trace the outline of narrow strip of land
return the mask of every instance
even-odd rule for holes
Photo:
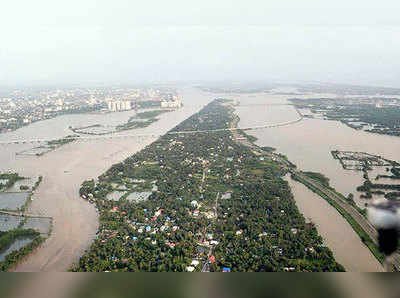
[[[349,221],[349,218],[346,218],[346,215],[350,216],[350,220],[354,220],[355,224],[359,226],[374,243],[375,249],[368,246],[376,257],[378,253],[375,246],[378,244],[378,234],[376,230],[368,220],[353,206],[344,200],[336,193],[327,187],[315,180],[305,175],[300,171],[295,169],[290,162],[279,155],[272,152],[266,152],[256,145],[240,135],[236,130],[232,133],[238,141],[244,145],[249,147],[258,152],[262,151],[262,153],[277,161],[283,166],[300,182],[322,194],[326,196],[337,204],[347,214],[341,214]],[[394,266],[400,271],[400,255],[396,254],[393,257]],[[363,239],[363,241],[368,242],[368,239]],[[381,263],[384,260],[380,259]],[[354,230],[356,228],[352,225]]]

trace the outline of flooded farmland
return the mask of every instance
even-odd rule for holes
[[[15,229],[20,225],[23,220],[24,219],[20,216],[16,216],[2,213],[0,213],[0,231],[4,232],[7,231]]]
[[[24,206],[29,194],[24,192],[3,192],[5,193],[0,193],[0,209],[3,210],[19,210],[24,207]]]
[[[344,170],[341,164],[332,157],[331,150],[364,152],[395,161],[400,161],[400,138],[373,134],[351,128],[337,121],[304,118],[303,121],[291,125],[273,128],[252,130],[247,133],[257,138],[256,145],[275,147],[278,152],[285,155],[302,170],[322,173],[330,179],[330,184],[345,196],[352,193],[357,204],[361,207],[370,201],[360,198],[361,194],[356,191],[357,186],[362,185],[364,181],[362,172],[351,170]],[[303,189],[296,183],[291,183],[297,204],[307,207],[300,208],[302,212],[316,222],[319,230],[339,261],[349,270],[360,271],[373,271],[380,268],[375,259],[351,228],[336,211],[333,207],[321,205],[320,198],[311,192]],[[295,107],[288,105],[279,106],[275,104],[287,104],[287,96],[283,96],[264,94],[257,94],[250,97],[245,95],[229,95],[229,97],[239,99],[242,106],[236,107],[236,112],[240,118],[239,127],[257,126],[274,121],[279,123],[296,119]],[[371,179],[380,171],[376,170],[371,173]],[[251,106],[259,103],[268,104],[264,106]],[[337,229],[340,221],[343,228]],[[346,238],[346,243],[342,240]]]
[[[0,262],[2,262],[4,261],[6,256],[14,251],[18,250],[22,248],[31,243],[34,239],[30,237],[26,237],[22,238],[19,238],[14,241],[5,251],[1,252],[0,253]]]
[[[190,116],[198,111],[206,104],[213,100],[214,96],[206,94],[191,88],[184,88],[179,93],[183,99],[183,108],[156,116],[160,119],[147,127],[131,130],[130,134],[147,135],[139,137],[108,139],[96,139],[70,143],[39,157],[35,156],[16,156],[16,152],[32,148],[32,144],[1,145],[0,162],[2,171],[12,170],[26,177],[43,176],[43,180],[33,196],[33,200],[29,205],[28,213],[53,218],[53,232],[40,249],[17,266],[15,271],[66,271],[88,247],[95,237],[98,226],[98,215],[93,205],[79,197],[79,190],[81,183],[85,180],[96,178],[114,164],[121,161],[142,149]],[[66,115],[32,124],[10,133],[0,135],[0,141],[5,141],[19,139],[59,139],[71,134],[69,127],[83,127],[98,124],[110,126],[116,126],[127,122],[129,118],[135,115],[135,111],[128,111],[115,113]]]

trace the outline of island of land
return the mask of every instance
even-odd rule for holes
[[[233,110],[224,99],[217,99],[183,122],[152,144],[124,161],[114,165],[97,179],[84,182],[80,190],[81,197],[95,204],[100,216],[100,226],[95,241],[74,267],[72,271],[343,271],[344,267],[336,262],[329,248],[325,246],[314,225],[306,221],[298,210],[287,183],[281,177],[288,172],[278,162],[253,150],[239,142],[240,136],[230,130],[235,117]],[[110,198],[110,194],[121,189],[131,193],[147,191],[149,195],[138,200],[124,196],[117,200]]]

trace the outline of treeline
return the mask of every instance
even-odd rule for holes
[[[19,239],[28,238],[32,238],[33,240],[32,242],[20,249],[14,251],[5,256],[5,260],[0,263],[0,271],[6,271],[17,264],[21,259],[29,254],[44,241],[44,238],[40,237],[40,233],[32,229],[17,229],[4,232],[0,232],[0,252],[3,252],[9,248],[13,243]]]
[[[18,180],[22,180],[26,178],[19,176],[19,174],[17,173],[1,173],[0,175],[0,179],[4,180],[8,180],[7,181],[6,183],[0,183],[0,190],[7,189],[13,186]]]
[[[173,134],[173,132],[183,131],[220,129],[229,127],[234,116],[232,108],[220,105],[226,100],[218,99],[175,127],[171,132],[124,161],[114,165],[97,179],[84,182],[80,190],[80,196],[93,199],[100,214],[100,227],[95,241],[72,270],[77,271],[186,271],[193,260],[201,261],[194,271],[200,271],[203,264],[210,262],[210,271],[222,271],[223,266],[235,271],[343,271],[343,267],[335,261],[331,251],[323,245],[322,239],[312,224],[306,224],[294,201],[287,183],[279,177],[285,172],[277,163],[257,157],[250,149],[236,142],[229,131],[205,132],[194,134]],[[130,188],[132,179],[155,181],[158,189],[145,201],[134,203],[124,199],[113,201],[106,198],[113,190],[115,184]],[[210,249],[213,256],[213,260],[207,260]],[[232,194],[222,199],[221,194],[228,193]]]

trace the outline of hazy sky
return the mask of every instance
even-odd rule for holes
[[[200,0],[192,1],[164,0],[160,1],[114,0],[2,0],[0,7],[0,85],[25,83],[29,84],[107,82],[127,82],[189,80],[250,80],[319,81],[392,86],[400,87],[400,1],[338,0],[275,0],[251,1]]]

